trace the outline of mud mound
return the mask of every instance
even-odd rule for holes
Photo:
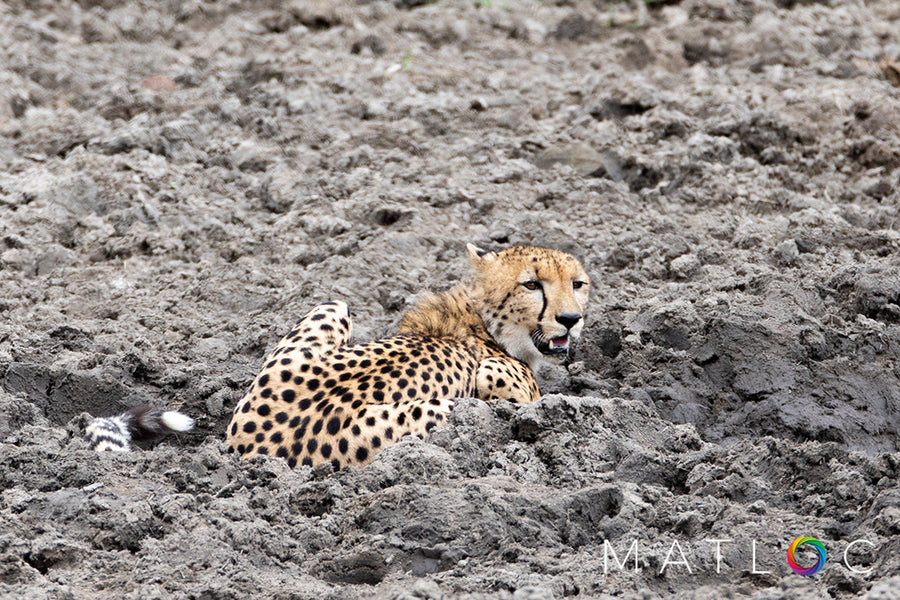
[[[635,598],[897,598],[900,587],[900,263],[897,213],[900,206],[900,39],[900,12],[892,1],[691,0],[641,3],[503,2],[18,2],[0,8],[0,476],[0,593],[11,597],[208,598],[545,598],[569,596]],[[391,448],[361,471],[291,470],[275,459],[235,462],[220,442],[231,408],[249,384],[264,353],[311,305],[338,298],[351,305],[358,339],[387,334],[420,291],[447,289],[465,275],[465,242],[493,248],[522,243],[556,247],[582,256],[595,284],[584,336],[566,363],[543,370],[543,401],[526,407],[463,400],[447,428]],[[198,420],[195,432],[125,456],[97,456],[80,439],[88,415],[115,414],[142,401],[182,410]],[[784,557],[792,540],[817,537],[828,551],[823,570],[807,578],[793,573]],[[797,550],[801,566],[816,562],[808,545]]]
[[[283,461],[261,457],[244,463],[223,452],[223,443],[210,439],[188,453],[172,446],[120,456],[90,452],[76,432],[54,429],[38,418],[3,445],[3,511],[11,526],[2,536],[6,589],[78,597],[95,593],[99,582],[108,593],[135,596],[238,597],[275,593],[276,597],[365,597],[410,591],[416,597],[512,592],[543,597],[602,594],[611,590],[645,590],[660,595],[700,587],[691,597],[711,597],[778,584],[780,597],[799,597],[825,588],[846,595],[864,592],[870,585],[852,571],[867,571],[900,580],[896,482],[900,468],[896,455],[852,453],[834,443],[795,443],[770,437],[725,447],[701,441],[692,425],[674,425],[658,417],[651,406],[634,401],[552,396],[526,408],[468,400],[455,409],[450,427],[433,434],[430,442],[408,440],[386,450],[369,468],[331,473],[329,468],[289,470]],[[783,556],[791,540],[806,531],[822,532],[836,558],[849,549],[846,561],[829,565],[813,586],[797,574],[787,578]],[[847,510],[864,503],[866,511]]]

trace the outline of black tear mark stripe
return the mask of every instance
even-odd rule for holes
[[[542,296],[542,307],[538,319],[538,323],[543,322],[544,315],[547,305],[547,297],[545,292],[543,286],[539,286]]]

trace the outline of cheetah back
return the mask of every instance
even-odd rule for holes
[[[228,433],[228,447],[242,455],[267,454],[286,458],[290,466],[331,461],[335,469],[350,465],[366,465],[380,449],[409,434],[423,436],[434,427],[443,424],[455,398],[475,395],[478,363],[463,342],[452,339],[435,339],[417,335],[402,334],[381,340],[333,348],[317,355],[304,348],[286,346],[268,362],[249,391],[236,407]]]

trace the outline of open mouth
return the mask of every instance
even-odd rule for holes
[[[541,353],[546,355],[561,354],[568,352],[570,344],[570,339],[568,335],[558,336],[547,340],[540,340],[536,342],[536,346]]]

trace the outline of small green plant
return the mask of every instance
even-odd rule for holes
[[[412,58],[412,50],[411,48],[406,51],[403,58],[401,65],[403,70],[409,70]]]

